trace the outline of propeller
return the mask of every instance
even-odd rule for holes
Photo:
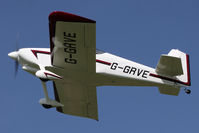
[[[16,79],[16,77],[18,72],[18,68],[19,64],[18,61],[15,61],[15,75],[14,75]]]
[[[15,78],[16,78],[18,71],[19,64],[18,61],[18,56],[16,61],[15,59],[15,73],[14,74]],[[16,38],[15,51],[18,52],[19,48],[19,34],[18,32]]]
[[[19,55],[19,51],[18,44],[19,46],[18,42],[19,38],[19,34],[17,34],[15,47],[15,51],[8,53],[8,56],[14,60],[15,60],[15,74],[14,74],[16,78],[17,72],[18,74],[18,70],[19,62],[18,64]]]

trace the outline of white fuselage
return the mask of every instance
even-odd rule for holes
[[[166,82],[160,79],[149,76],[152,74],[156,74],[155,69],[135,62],[104,52],[96,52],[96,75],[92,75],[94,76],[88,80],[97,86],[111,85],[116,86],[160,86],[164,84],[173,85],[175,84],[172,82]],[[21,64],[23,69],[38,77],[36,74],[36,72],[42,69],[47,70],[44,68],[54,68],[51,64],[51,56],[50,49],[48,48],[23,48],[18,51],[19,57],[18,55],[18,60],[20,64]],[[64,81],[68,79],[64,77],[64,73],[60,74],[62,72],[53,71],[54,76],[56,72],[59,73],[59,77],[63,77]],[[87,76],[82,76],[86,79]]]

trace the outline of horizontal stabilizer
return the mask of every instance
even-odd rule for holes
[[[183,74],[183,70],[181,60],[181,58],[168,55],[162,55],[160,58],[160,59],[156,68],[156,72],[159,74],[163,75],[172,76],[170,77],[181,75]]]
[[[180,88],[171,87],[167,86],[161,86],[163,87],[159,87],[159,91],[161,94],[165,94],[170,95],[178,96],[179,92],[180,92]]]

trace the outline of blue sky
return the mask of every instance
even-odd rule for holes
[[[0,54],[2,62],[0,66],[1,70],[0,105],[0,132],[8,133],[17,132],[25,133],[48,132],[89,133],[98,133],[107,132],[122,133],[120,132],[130,133],[134,132],[139,133],[149,132],[154,133],[188,133],[199,133],[199,101],[198,74],[199,24],[199,1],[195,0],[112,0],[70,0],[41,0],[7,0],[0,3],[0,31],[1,45]],[[155,68],[161,54],[167,54],[173,47],[190,54],[192,86],[189,88],[193,91],[191,95],[186,95],[182,90],[178,97],[159,94],[157,87],[98,87],[97,91],[98,95],[99,123],[93,120],[61,114],[55,111],[55,109],[47,110],[43,109],[38,102],[43,96],[43,92],[41,84],[39,80],[31,75],[21,70],[20,67],[16,80],[14,77],[14,61],[7,56],[7,53],[15,50],[16,38],[17,34],[20,33],[19,43],[21,47],[49,47],[48,14],[56,10],[68,12],[83,16],[97,21],[97,39],[96,44],[98,48],[117,55]],[[49,92],[51,97],[53,97],[53,89],[50,82],[48,84]]]

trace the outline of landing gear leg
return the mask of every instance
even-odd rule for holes
[[[47,109],[52,108],[52,106],[48,104],[44,104],[47,103],[50,101],[50,100],[48,96],[48,93],[46,85],[46,81],[41,79],[42,84],[44,92],[45,98],[44,98],[40,100],[40,104],[45,108]]]
[[[191,92],[191,90],[186,88],[184,89],[185,93],[190,94]]]
[[[44,92],[45,98],[40,99],[39,103],[45,108],[48,109],[54,107],[60,107],[64,106],[64,105],[54,100],[49,98],[47,89],[46,85],[46,81],[48,80],[45,80],[41,79],[42,84]]]
[[[46,101],[48,101],[49,100],[48,93],[46,85],[46,81],[41,80],[43,88]]]

